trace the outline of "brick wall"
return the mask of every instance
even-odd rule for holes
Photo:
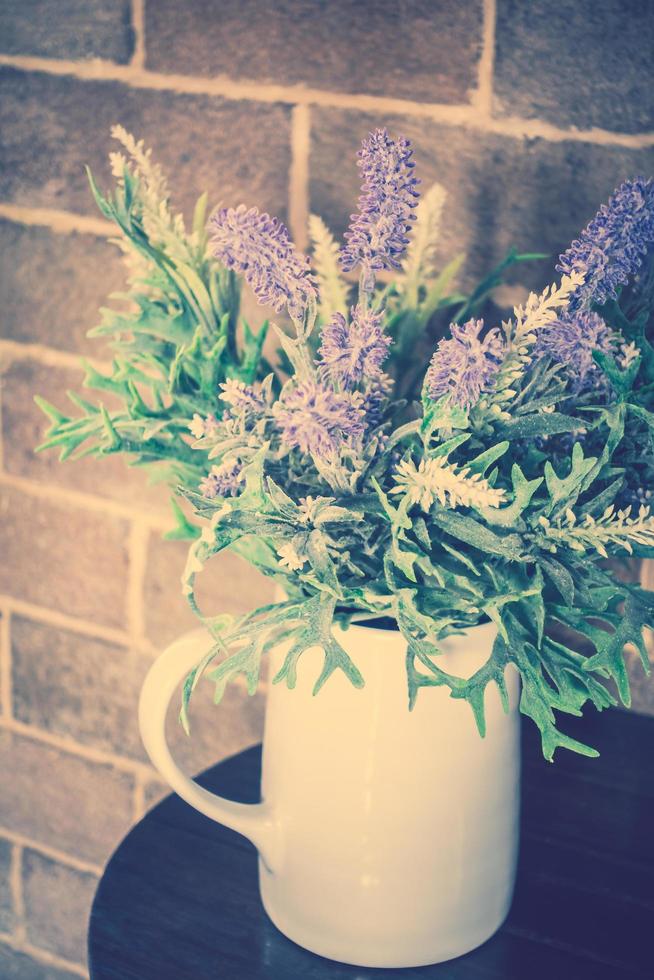
[[[438,178],[449,190],[442,255],[466,248],[468,282],[511,246],[558,253],[620,179],[654,169],[654,95],[649,58],[654,40],[654,4],[649,0],[467,0],[377,0],[373,5],[350,0],[44,0],[5,0],[0,8],[0,177],[2,428],[0,463],[0,973],[3,978],[67,978],[84,975],[86,916],[97,878],[114,845],[162,790],[141,749],[134,717],[139,685],[160,646],[193,624],[177,587],[186,546],[160,541],[168,522],[165,497],[117,459],[60,465],[54,456],[33,456],[43,423],[31,399],[36,390],[55,403],[79,383],[78,353],[104,361],[108,352],[85,337],[106,294],[122,284],[122,267],[87,190],[82,164],[89,163],[106,186],[109,125],[117,121],[147,141],[170,174],[178,205],[186,209],[205,187],[214,201],[254,203],[288,219],[298,245],[306,244],[306,214],[316,210],[340,233],[357,195],[354,149],[371,125],[385,124],[412,137],[423,182]],[[218,713],[199,703],[195,739],[186,743],[171,725],[180,758],[192,772],[260,738],[262,702],[235,688]],[[226,608],[241,610],[268,588],[235,559],[229,556],[209,569],[205,589]],[[549,279],[551,263],[518,271],[505,300]],[[652,689],[637,683],[637,708],[654,711]]]

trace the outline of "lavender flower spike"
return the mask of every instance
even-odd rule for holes
[[[425,388],[429,397],[434,400],[449,394],[452,404],[464,408],[472,407],[479,399],[482,392],[488,389],[500,366],[504,352],[504,344],[496,327],[490,330],[482,340],[479,335],[483,327],[483,320],[471,319],[462,325],[450,324],[452,338],[441,340],[433,356],[425,378]]]
[[[340,445],[345,441],[355,439],[363,434],[365,425],[361,396],[357,393],[337,392],[312,381],[307,381],[287,389],[273,409],[282,440],[289,449],[295,448],[327,461],[335,456]]]
[[[270,305],[279,313],[286,305],[291,318],[296,322],[301,321],[309,302],[316,299],[317,293],[314,278],[310,271],[308,259],[298,253],[290,240],[287,228],[280,222],[255,208],[246,209],[243,204],[236,208],[221,208],[211,219],[213,253],[226,267],[244,275],[261,304]]]
[[[349,271],[362,264],[362,287],[365,292],[372,292],[375,280],[375,272],[382,269],[401,269],[400,261],[408,243],[407,233],[415,216],[412,212],[417,205],[418,193],[415,189],[418,181],[413,174],[414,163],[411,159],[412,150],[408,139],[391,140],[386,129],[376,129],[364,140],[358,155],[358,165],[363,181],[358,214],[353,215],[340,256],[343,271]]]
[[[251,385],[246,384],[238,379],[229,379],[220,385],[222,391],[218,397],[228,404],[232,415],[258,415],[265,409],[265,401],[262,395]]]
[[[321,378],[350,388],[365,379],[371,379],[379,375],[391,342],[391,337],[383,332],[381,324],[384,315],[383,311],[376,313],[358,306],[352,309],[350,323],[339,313],[335,313],[322,330],[322,342],[318,352],[320,362],[319,371]]]
[[[585,276],[584,284],[572,295],[570,302],[570,310],[588,306],[592,303],[602,304],[611,299],[616,299],[618,286],[626,283],[641,265],[643,256],[654,241],[654,181],[638,177],[620,184],[607,204],[603,205],[581,234],[560,257],[557,270],[568,275],[575,271]]]
[[[237,461],[232,459],[224,462],[218,466],[213,466],[209,475],[200,482],[199,489],[204,496],[210,499],[217,497],[227,497],[237,495],[242,487],[244,477],[242,472],[243,466]]]
[[[534,353],[535,357],[549,356],[553,361],[561,364],[570,381],[571,390],[578,394],[604,382],[605,378],[592,356],[595,349],[609,354],[614,350],[617,337],[599,314],[585,310],[580,310],[575,313],[567,313],[551,324],[538,332]]]

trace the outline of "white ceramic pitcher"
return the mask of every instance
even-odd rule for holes
[[[402,967],[427,965],[456,957],[478,946],[496,931],[508,912],[514,884],[518,839],[520,754],[518,713],[519,677],[512,667],[506,670],[511,710],[505,715],[495,684],[486,691],[487,735],[480,739],[469,704],[451,699],[445,687],[421,690],[414,710],[409,713],[405,667],[406,644],[398,632],[355,626],[334,632],[364,676],[366,686],[356,690],[344,676],[335,673],[316,697],[311,692],[323,662],[320,650],[309,650],[299,661],[296,689],[288,690],[285,684],[271,685],[268,695],[263,753],[262,804],[247,805],[225,800],[199,787],[176,767],[165,741],[165,716],[169,701],[182,680],[209,647],[208,635],[196,632],[171,645],[156,661],[144,683],[139,710],[141,733],[152,762],[176,792],[199,811],[248,837],[260,851],[260,894],[269,917],[288,938],[323,956],[359,966]],[[489,657],[496,631],[490,622],[443,642],[441,664],[451,673],[469,677]],[[272,653],[271,676],[282,666],[284,649]]]

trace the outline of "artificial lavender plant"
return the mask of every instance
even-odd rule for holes
[[[270,379],[241,391],[238,401],[224,388],[230,410],[193,445],[240,478],[224,495],[206,487],[182,490],[207,525],[190,554],[183,585],[195,611],[194,576],[213,555],[247,537],[257,539],[251,561],[282,584],[289,599],[256,609],[240,619],[205,617],[217,641],[186,684],[183,711],[201,673],[214,680],[218,701],[228,680],[243,673],[254,691],[263,654],[281,641],[289,649],[274,682],[293,686],[303,652],[321,646],[325,661],[314,691],[340,670],[358,687],[366,681],[333,634],[332,625],[377,618],[400,629],[406,642],[409,705],[423,687],[446,686],[452,697],[468,701],[483,735],[485,688],[493,682],[506,699],[504,671],[512,663],[522,677],[521,710],[538,724],[547,759],[560,745],[592,756],[596,752],[562,732],[554,712],[578,714],[588,701],[600,709],[620,699],[630,703],[624,644],[633,643],[648,668],[642,629],[654,625],[654,594],[618,579],[604,559],[615,554],[654,555],[654,519],[643,502],[654,473],[653,361],[645,332],[652,292],[642,261],[654,239],[654,192],[651,180],[627,181],[560,260],[561,280],[528,300],[501,326],[488,326],[465,302],[428,362],[421,363],[418,402],[401,385],[402,338],[396,335],[408,293],[414,306],[410,336],[429,296],[433,273],[415,279],[416,264],[431,265],[433,250],[425,229],[443,202],[431,196],[429,211],[420,207],[410,145],[378,129],[365,140],[359,155],[363,191],[341,251],[322,247],[329,267],[314,278],[280,226],[255,210],[223,209],[211,219],[213,253],[226,267],[241,271],[261,298],[287,308],[294,330],[274,326],[292,370],[277,394]],[[491,619],[498,631],[489,661],[468,679],[450,675],[439,660],[439,640]],[[321,299],[315,281],[339,302],[319,318]],[[359,273],[355,296],[334,265],[337,254],[342,272]],[[631,289],[628,306],[619,304],[625,284]],[[390,286],[378,277],[389,270],[396,275]]]
[[[157,271],[154,295],[150,274],[134,281],[137,308],[124,337],[141,402],[115,366],[111,388],[131,402],[117,418],[83,404],[83,419],[55,418],[49,443],[73,447],[87,439],[101,451],[134,450],[143,460],[173,457],[179,492],[191,505],[202,530],[190,549],[182,589],[216,641],[184,686],[182,719],[200,676],[213,680],[218,702],[229,680],[242,673],[254,692],[264,654],[284,642],[286,659],[272,682],[293,686],[303,652],[318,646],[325,656],[315,693],[339,670],[358,687],[366,681],[334,635],[333,626],[374,619],[401,632],[407,646],[407,697],[412,707],[421,689],[441,685],[469,704],[483,736],[485,689],[494,682],[506,701],[505,670],[510,664],[522,676],[521,710],[537,724],[548,760],[559,746],[594,756],[595,751],[566,735],[558,713],[579,714],[588,701],[599,709],[630,697],[624,650],[631,643],[649,669],[642,631],[654,625],[654,594],[616,576],[610,557],[654,555],[654,518],[647,507],[654,476],[654,351],[647,338],[654,300],[654,183],[643,178],[626,181],[559,260],[561,279],[528,300],[500,325],[483,320],[481,305],[511,263],[527,257],[511,254],[468,295],[452,290],[464,257],[438,268],[439,230],[446,197],[437,185],[420,197],[410,143],[379,128],[364,140],[358,159],[363,191],[341,248],[318,216],[311,217],[312,262],[297,252],[283,223],[256,209],[220,207],[210,219],[208,238],[198,217],[186,253],[195,255],[197,277],[179,275],[178,226],[169,226],[166,249],[153,244],[141,182],[122,165],[116,202],[99,201]],[[237,618],[198,609],[194,581],[206,562],[230,547],[282,586],[287,597]],[[498,633],[488,662],[467,679],[448,674],[439,653],[442,638],[491,620]],[[277,314],[278,362],[269,365],[249,328],[238,328],[234,297],[238,276]],[[140,396],[139,382],[157,377],[150,399]]]

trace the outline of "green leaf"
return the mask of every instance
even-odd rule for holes
[[[509,640],[508,648],[511,659],[517,666],[522,678],[522,687],[519,710],[535,722],[541,733],[543,753],[546,759],[552,761],[557,748],[562,747],[589,757],[597,757],[598,751],[566,735],[557,729],[554,709],[579,714],[581,705],[587,699],[584,690],[567,684],[564,689],[551,685],[543,671],[542,654],[534,644],[533,635],[516,616],[512,609],[506,609],[503,617]]]
[[[519,561],[524,558],[525,548],[521,537],[517,534],[498,535],[471,517],[444,510],[433,510],[432,515],[434,522],[449,534],[483,552],[498,555],[510,561]]]
[[[430,287],[428,293],[419,308],[418,319],[418,325],[422,330],[437,310],[446,291],[460,270],[466,258],[466,253],[461,253],[449,262]]]
[[[586,623],[582,632],[593,642],[597,652],[585,661],[584,669],[590,671],[603,670],[614,679],[623,704],[629,708],[631,701],[629,680],[624,657],[626,644],[631,643],[638,649],[644,667],[649,673],[649,660],[642,634],[643,627],[654,625],[654,598],[651,594],[630,592],[625,597],[623,612],[613,624],[613,630],[609,632],[592,623]]]
[[[475,313],[487,296],[499,285],[504,281],[504,274],[511,266],[517,263],[545,257],[539,253],[519,253],[512,247],[505,257],[477,286],[466,301],[457,312],[455,316],[455,323],[462,323]]]
[[[579,418],[555,412],[521,416],[511,419],[498,427],[498,433],[507,440],[526,439],[533,439],[537,437],[577,431],[583,428],[583,423]]]
[[[507,703],[504,669],[508,661],[505,642],[498,635],[488,661],[469,678],[464,679],[448,673],[438,666],[438,642],[431,638],[447,623],[433,623],[421,615],[416,608],[410,590],[400,590],[396,600],[396,615],[398,624],[407,643],[407,656],[406,661],[409,689],[409,707],[414,707],[418,692],[421,687],[448,686],[452,698],[465,700],[470,704],[480,736],[484,737],[486,730],[484,703],[486,686],[493,681],[498,685],[506,711]]]
[[[574,579],[566,567],[554,558],[539,556],[538,563],[564,600],[568,606],[572,606],[574,601],[575,593]]]
[[[121,447],[121,440],[114,426],[110,415],[105,406],[101,404],[100,410],[107,441],[105,445],[105,451],[110,452]]]
[[[282,666],[273,679],[273,684],[285,680],[289,688],[293,688],[296,683],[297,663],[302,654],[311,648],[320,647],[323,651],[325,659],[321,672],[314,686],[313,693],[317,694],[328,679],[336,670],[341,670],[355,687],[363,687],[364,680],[358,669],[345,651],[332,635],[335,600],[326,595],[313,597],[305,602],[302,608],[302,618],[303,624],[296,635],[295,641],[285,658]]]
[[[617,394],[623,398],[631,391],[640,368],[642,357],[636,357],[626,370],[620,370],[613,356],[601,350],[592,350],[592,357],[600,367],[602,371]]]
[[[334,563],[328,552],[324,533],[318,529],[314,529],[308,536],[306,548],[306,553],[312,568],[316,575],[317,583],[328,590],[336,597],[343,597]]]
[[[170,502],[176,522],[175,527],[164,534],[164,539],[169,540],[196,540],[200,535],[200,528],[190,522],[175,499],[171,498]]]
[[[194,210],[192,222],[192,229],[193,233],[201,242],[205,233],[206,216],[208,197],[207,191],[200,195],[197,201]]]
[[[547,489],[550,497],[550,503],[546,513],[550,513],[561,504],[572,509],[580,492],[584,489],[585,479],[593,469],[597,461],[595,457],[584,458],[583,450],[579,442],[574,444],[571,460],[570,473],[562,478],[558,477],[549,459],[545,464],[544,472]]]
[[[46,416],[56,425],[62,422],[67,421],[67,417],[56,408],[39,395],[35,395],[34,400],[37,405]]]
[[[240,674],[245,675],[248,692],[252,696],[256,691],[259,680],[262,654],[264,649],[265,636],[256,636],[224,661],[206,676],[215,684],[214,703],[219,704],[224,695],[227,684]]]
[[[543,481],[543,478],[539,477],[531,481],[527,480],[519,466],[514,464],[511,471],[513,490],[513,502],[507,506],[498,508],[482,507],[476,508],[486,522],[492,525],[508,527],[515,526],[529,505],[534,494]]]
[[[468,414],[466,410],[452,404],[448,396],[444,396],[435,403],[423,392],[423,415],[420,427],[421,434],[424,444],[428,446],[432,436],[438,429],[445,429],[449,430],[457,428],[463,429],[468,427]]]
[[[247,384],[254,383],[258,373],[262,356],[263,347],[268,333],[269,324],[266,320],[262,325],[257,334],[253,334],[248,325],[243,321],[244,339],[243,345],[244,349],[242,362],[238,372],[239,378]]]
[[[510,443],[507,441],[503,441],[489,448],[473,458],[471,462],[466,463],[466,467],[471,474],[477,474],[484,476],[489,468],[499,459],[504,455],[509,448]]]
[[[179,718],[186,734],[190,736],[190,724],[188,714],[188,710],[192,695],[205,669],[214,658],[221,648],[221,644],[217,644],[211,648],[198,664],[188,675],[184,683],[182,690],[182,703]]]
[[[653,437],[654,435],[654,413],[638,405],[629,402],[627,406],[627,411],[638,418],[645,423]]]

